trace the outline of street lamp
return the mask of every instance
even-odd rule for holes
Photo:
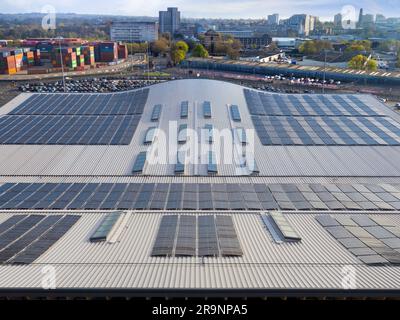
[[[56,37],[55,39],[59,41],[59,49],[60,57],[62,72],[63,91],[66,92],[65,81],[64,69],[63,60],[61,49],[61,42],[63,39],[63,37],[59,36],[61,37]]]
[[[326,72],[327,56],[327,51],[328,50],[324,49],[324,63],[323,80],[322,89],[322,93],[325,94],[325,88],[326,76]]]

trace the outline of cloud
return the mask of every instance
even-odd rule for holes
[[[284,17],[296,13],[308,13],[319,16],[330,17],[339,12],[344,5],[353,5],[358,9],[363,6],[365,12],[378,13],[382,13],[388,16],[400,16],[400,11],[399,0],[280,0],[174,0],[170,1],[160,0],[89,0],[85,1],[79,0],[58,1],[52,0],[0,0],[0,4],[1,12],[7,13],[28,12],[40,12],[42,7],[46,5],[53,5],[58,12],[91,13],[106,14],[158,16],[158,11],[163,10],[169,6],[178,6],[184,17],[199,17],[254,18],[260,18],[265,17],[269,14],[277,12]]]

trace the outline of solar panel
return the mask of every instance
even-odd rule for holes
[[[0,131],[0,144],[22,144],[45,145],[125,145],[129,144],[133,136],[140,118],[139,116],[134,115],[96,116],[92,115],[88,116],[84,115],[29,115],[19,116],[7,115],[5,120],[7,124],[7,130]]]
[[[178,215],[164,215],[161,220],[155,241],[153,245],[153,250],[152,248],[151,256],[172,256],[173,254],[174,244],[176,236],[178,220]]]
[[[215,223],[214,216],[210,215],[204,216],[198,216],[198,256],[219,256],[219,251],[218,242]]]
[[[35,226],[11,244],[6,248],[0,251],[0,262],[3,263],[10,259],[26,248],[30,245],[46,232],[56,223],[60,220],[62,216],[47,216],[42,220]]]
[[[0,224],[0,235],[27,217],[27,215],[16,215],[7,219],[7,220]]]
[[[181,119],[187,119],[188,115],[188,110],[189,102],[187,101],[183,101],[181,102],[181,106],[180,115]]]
[[[332,96],[336,103],[332,102],[331,98],[323,95],[315,96],[303,95],[306,105],[296,97],[289,95],[286,99],[279,95],[273,95],[245,90],[245,95],[249,111],[258,136],[263,145],[394,145],[400,145],[400,137],[399,126],[393,120],[386,116],[380,116],[363,103],[357,102],[354,97],[353,105],[343,98],[338,96]],[[288,108],[291,103],[294,108]]]
[[[10,261],[11,263],[18,264],[28,264],[33,262],[49,249],[53,245],[65,235],[74,225],[81,217],[77,215],[66,215],[61,219],[48,231],[41,236],[40,236],[38,240],[34,242]]]
[[[158,121],[161,114],[162,106],[161,104],[156,104],[153,108],[153,109],[151,117],[151,121]]]
[[[187,215],[180,215],[179,220],[179,224],[175,248],[175,256],[196,256],[196,228],[197,230],[196,221],[196,217]]]
[[[33,114],[38,115],[119,115],[140,114],[142,112],[150,90],[146,88],[138,91],[126,93],[78,94],[66,94],[62,93],[52,94],[35,94],[12,111],[10,114],[17,115],[29,115]]]
[[[111,231],[118,221],[122,215],[122,213],[120,212],[114,212],[110,214],[108,214],[104,217],[99,225],[90,237],[90,241],[92,242],[109,241],[109,236],[110,238]]]
[[[219,243],[220,253],[223,256],[242,256],[243,254],[237,235],[235,230],[233,221],[231,216],[217,215],[215,221],[218,240]]]
[[[238,122],[242,121],[241,120],[241,118],[238,106],[236,105],[232,105],[230,106],[230,110],[231,116],[233,121]]]
[[[1,234],[0,237],[0,249],[4,249],[5,248],[19,238],[33,227],[42,220],[45,216],[41,215],[30,215],[17,224],[13,226],[6,231]]]
[[[363,192],[368,188],[361,185],[355,185],[344,194],[337,185],[326,185],[314,184],[297,186],[286,184],[281,185],[277,184],[252,184],[252,190],[240,190],[240,196],[227,198],[226,184],[214,184],[212,192],[209,184],[201,184],[195,198],[201,199],[198,204],[200,209],[243,210],[243,205],[252,210],[329,210],[378,210],[395,210],[395,202],[386,202],[374,194],[383,192]],[[102,209],[113,210],[117,209],[122,210],[135,208],[145,209],[152,203],[152,199],[145,199],[137,202],[136,195],[141,188],[141,184],[110,184],[93,183],[89,184],[79,183],[19,183],[7,185],[0,194],[0,208],[20,210],[25,209],[44,209],[59,210],[86,209],[97,210]],[[182,208],[182,185],[171,184],[171,194],[168,198],[167,206],[169,210]],[[143,156],[139,154],[135,160],[133,174],[143,173],[146,152],[142,152]],[[210,174],[217,174],[217,165],[214,158],[210,164],[206,164]],[[394,199],[390,195],[397,198],[398,194],[397,189],[391,189],[391,192],[385,191],[385,199],[389,200]],[[374,221],[369,219],[363,222],[362,216],[355,215],[357,223],[374,225]],[[179,162],[176,166],[176,174],[185,173],[183,163]],[[153,202],[156,207],[165,208],[165,202],[157,201]],[[369,188],[382,191],[382,189],[368,186]],[[149,190],[145,195],[152,197]],[[144,183],[144,188],[152,184]],[[246,174],[255,174],[248,170]],[[125,193],[126,188],[133,188]],[[182,162],[184,152],[182,151]],[[135,191],[131,195],[130,191]]]
[[[204,101],[203,104],[203,114],[204,118],[211,118],[212,114],[211,116],[211,103],[208,101]]]
[[[133,174],[142,173],[144,168],[145,162],[146,162],[147,152],[140,152],[136,158],[132,171]]]

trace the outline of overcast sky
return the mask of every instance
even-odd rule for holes
[[[400,16],[400,0],[170,0],[73,0],[0,0],[0,13],[13,13],[40,12],[44,5],[51,5],[55,7],[57,12],[72,13],[115,14],[143,16],[158,16],[158,11],[163,10],[168,6],[175,6],[179,7],[183,17],[236,18],[263,18],[272,13],[279,13],[283,18],[295,13],[307,13],[319,16],[325,20],[333,17],[334,14],[340,12],[345,5],[354,5],[358,11],[361,6],[366,13],[382,13],[388,16]]]

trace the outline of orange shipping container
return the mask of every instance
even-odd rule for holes
[[[22,54],[18,54],[14,56],[15,60],[15,65],[18,72],[19,70],[17,69],[20,69],[23,65],[23,54],[21,53]]]

